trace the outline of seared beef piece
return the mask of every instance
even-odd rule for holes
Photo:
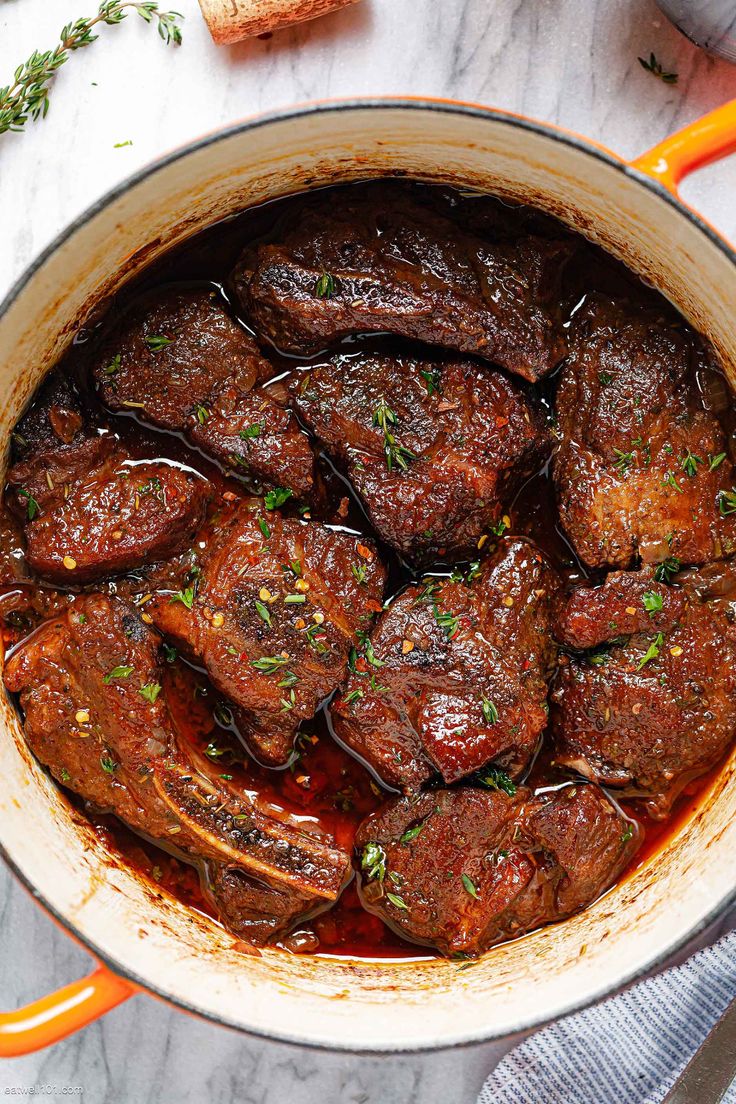
[[[368,762],[385,783],[412,790],[438,770],[448,783],[492,762],[516,776],[524,769],[547,722],[547,679],[555,650],[548,629],[550,601],[557,577],[535,545],[522,540],[506,540],[482,566],[471,569],[469,582],[432,578],[403,592],[381,617],[346,686],[331,707],[336,735]]]
[[[565,343],[557,308],[559,275],[572,247],[566,242],[530,237],[501,242],[462,229],[450,214],[424,205],[405,188],[359,187],[336,198],[330,191],[319,195],[278,230],[273,243],[246,247],[232,276],[236,294],[258,332],[284,350],[308,354],[355,332],[388,332],[481,356],[533,381],[548,373],[564,355]]]
[[[657,316],[597,296],[576,315],[572,330],[570,355],[562,372],[556,402],[561,444],[555,463],[554,475],[562,522],[579,556],[591,567],[630,567],[638,556],[646,563],[659,563],[672,556],[684,563],[700,563],[728,555],[736,550],[736,518],[722,494],[734,484],[734,468],[727,455],[724,434],[715,418],[704,410],[690,373],[697,354],[689,337],[662,322]]]
[[[266,482],[290,488],[297,496],[308,496],[313,484],[313,456],[307,440],[282,400],[278,389],[259,386],[274,374],[271,366],[260,353],[251,337],[226,314],[214,292],[204,289],[167,291],[146,297],[108,334],[95,357],[93,371],[104,402],[113,412],[131,410],[150,423],[170,430],[186,432],[191,442],[221,462]]]
[[[346,470],[380,536],[414,561],[431,562],[440,554],[458,558],[473,552],[484,529],[498,520],[503,506],[520,482],[540,467],[550,443],[541,417],[518,387],[501,375],[467,361],[359,354],[338,357],[294,379],[295,405],[302,419]]]
[[[209,483],[194,472],[160,461],[135,461],[115,438],[83,422],[79,401],[68,381],[54,375],[37,403],[18,425],[15,435],[16,455],[21,456],[8,473],[8,504],[24,522],[27,562],[41,577],[66,584],[83,584],[173,556],[189,543],[204,517],[210,493]]]
[[[661,569],[644,568],[636,572],[611,572],[601,584],[594,587],[580,586],[573,588],[568,594],[558,592],[553,611],[555,637],[562,643],[572,648],[582,650],[593,648],[601,642],[636,633],[654,633],[671,628],[683,614],[688,602],[687,592],[680,586],[671,586],[661,581],[663,574]],[[669,580],[669,573],[664,573],[664,577]]]
[[[602,587],[574,591],[559,620],[558,635],[566,644],[597,648],[592,656],[570,656],[558,672],[554,689],[552,717],[558,760],[590,778],[645,798],[650,815],[664,817],[684,785],[716,763],[736,734],[736,633],[731,612],[718,601],[700,601],[695,581],[669,588],[644,575],[611,575]],[[646,614],[640,615],[645,599],[650,607],[662,604],[645,627]],[[620,617],[623,602],[637,610],[637,618]],[[616,639],[620,630],[633,629],[633,636]],[[606,627],[606,605],[611,613]]]
[[[513,797],[499,791],[486,792],[472,789],[441,790],[393,800],[362,823],[356,836],[361,874],[362,903],[407,939],[436,947],[446,956],[476,954],[503,940],[513,938],[590,905],[618,876],[642,843],[638,826],[626,819],[598,787],[583,782],[537,796],[520,787]]]
[[[133,828],[193,858],[204,860],[214,901],[232,929],[258,943],[286,929],[295,918],[337,898],[348,874],[349,858],[327,838],[316,836],[260,807],[259,798],[226,784],[205,758],[176,738],[162,690],[164,675],[158,654],[160,636],[140,620],[140,611],[119,600],[98,594],[80,596],[71,609],[45,624],[11,655],[4,670],[7,689],[19,693],[25,716],[25,734],[32,751],[60,781],[100,810],[112,812]]]
[[[369,630],[373,610],[379,610],[385,574],[373,546],[346,532],[281,516],[277,511],[262,511],[260,500],[243,504],[217,521],[200,556],[201,573],[195,597],[190,590],[185,601],[162,593],[145,607],[163,633],[171,637],[184,652],[206,668],[212,683],[239,708],[235,719],[243,736],[260,760],[271,765],[287,762],[299,723],[315,714],[321,702],[344,680],[350,651],[360,632]]]

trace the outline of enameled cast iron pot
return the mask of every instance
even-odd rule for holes
[[[692,818],[647,863],[582,914],[490,951],[479,964],[463,972],[447,961],[358,962],[265,950],[260,958],[238,953],[226,931],[147,884],[111,854],[28,753],[17,716],[5,698],[0,703],[0,846],[7,863],[44,908],[97,958],[100,966],[92,976],[19,1011],[0,1015],[0,1056],[19,1055],[57,1041],[142,989],[215,1021],[263,1036],[323,1047],[372,1051],[426,1049],[508,1036],[592,1002],[649,970],[698,932],[736,896],[736,751]],[[0,431],[6,444],[12,426],[46,371],[61,355],[88,311],[164,251],[215,221],[268,199],[322,185],[394,174],[488,191],[536,205],[603,246],[666,294],[692,324],[712,341],[736,387],[736,252],[678,197],[677,186],[685,173],[736,150],[736,100],[696,123],[630,164],[589,141],[531,120],[488,109],[443,101],[383,100],[310,106],[236,125],[164,158],[110,193],[73,224],[24,275],[0,309]]]

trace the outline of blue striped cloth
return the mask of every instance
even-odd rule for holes
[[[736,994],[736,930],[674,968],[649,978],[629,990],[581,1012],[560,1020],[531,1036],[506,1055],[482,1087],[477,1104],[659,1104],[713,1026]],[[736,1083],[724,1097],[724,1104],[736,1104]]]

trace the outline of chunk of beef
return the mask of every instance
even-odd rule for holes
[[[326,837],[309,833],[285,816],[277,821],[272,810],[264,811],[257,796],[226,784],[203,756],[177,738],[166,706],[158,634],[140,620],[140,611],[117,599],[98,594],[79,596],[73,607],[32,634],[8,659],[4,675],[7,688],[19,694],[25,717],[25,734],[32,751],[57,779],[100,810],[112,812],[132,828],[205,864],[210,892],[232,930],[258,943],[286,929],[294,919],[337,899],[348,874],[349,858]]]
[[[736,551],[736,518],[725,495],[734,483],[734,472],[722,430],[713,415],[705,411],[690,373],[697,355],[690,337],[651,314],[597,296],[576,315],[572,330],[570,355],[561,375],[556,404],[561,442],[553,469],[562,523],[579,556],[591,567],[631,567],[638,556],[646,563],[659,563],[670,557],[695,565]]]
[[[551,921],[559,920],[592,903],[619,875],[641,844],[639,827],[626,819],[598,787],[581,783],[536,796],[523,787],[513,795],[469,789],[435,791],[391,801],[363,822],[356,836],[362,880],[361,897],[363,903],[407,939],[438,948],[445,956],[476,954],[505,939],[516,937]]]
[[[441,555],[460,557],[474,552],[483,530],[498,520],[504,503],[523,480],[540,467],[549,443],[540,414],[516,385],[501,375],[469,362],[358,354],[338,357],[295,379],[295,406],[305,422],[346,470],[380,536],[414,561],[429,562]]]
[[[480,356],[534,381],[549,372],[566,352],[557,306],[559,275],[571,248],[566,242],[529,237],[503,242],[462,228],[450,211],[429,208],[404,188],[357,187],[339,197],[324,191],[275,233],[272,243],[248,246],[238,262],[232,278],[236,294],[259,333],[284,350],[308,353],[355,332],[388,332]]]
[[[287,762],[299,723],[313,716],[322,701],[344,680],[350,650],[361,631],[369,629],[373,611],[379,609],[385,574],[373,548],[350,533],[282,516],[276,511],[261,512],[262,503],[256,499],[252,504],[243,503],[219,520],[208,536],[200,558],[201,574],[195,596],[193,590],[178,597],[160,593],[146,608],[162,632],[172,638],[183,651],[205,667],[213,684],[238,707],[237,726],[258,758],[271,765]]]
[[[310,495],[313,482],[313,457],[309,444],[277,388],[260,386],[274,374],[270,365],[260,353],[251,337],[227,315],[213,290],[201,289],[171,290],[147,296],[129,311],[107,336],[94,357],[93,371],[103,400],[112,411],[135,411],[143,420],[170,430],[185,432],[192,443],[222,463],[271,484],[287,487],[300,496]]]
[[[210,494],[209,483],[192,470],[161,461],[135,461],[115,437],[83,422],[79,401],[68,381],[55,376],[43,391],[39,401],[21,421],[16,432],[16,450],[20,457],[8,473],[7,504],[23,520],[27,562],[41,577],[58,582],[80,585],[173,556],[189,543],[203,519]]]
[[[547,681],[555,651],[548,629],[550,601],[557,577],[535,545],[522,540],[506,540],[482,566],[475,565],[466,580],[429,579],[404,591],[382,615],[346,686],[330,708],[336,735],[365,760],[387,784],[413,789],[438,770],[449,783],[493,762],[516,777],[525,767],[547,722]]]
[[[648,573],[615,573],[599,588],[580,588],[571,595],[556,628],[564,644],[597,649],[592,655],[570,655],[560,668],[554,688],[552,717],[558,760],[590,778],[643,797],[652,816],[665,816],[684,785],[716,763],[736,734],[736,635],[731,614],[716,601],[701,600],[694,581],[670,588],[653,580]]]

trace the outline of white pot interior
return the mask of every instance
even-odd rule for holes
[[[446,961],[369,962],[293,956],[272,949],[255,958],[232,950],[233,939],[217,926],[142,881],[111,854],[28,754],[13,707],[3,699],[0,735],[0,844],[16,869],[49,907],[96,953],[149,988],[199,1013],[269,1036],[336,1048],[395,1050],[429,1047],[508,1035],[593,1000],[650,967],[705,923],[736,889],[736,788],[732,785],[733,760],[724,769],[693,818],[650,860],[583,914],[492,951],[468,970]],[[163,162],[104,202],[52,249],[17,291],[0,318],[0,406],[4,440],[42,376],[58,358],[91,308],[165,250],[209,224],[258,202],[305,188],[397,172],[428,180],[484,189],[538,205],[606,247],[668,295],[690,321],[714,343],[734,384],[736,380],[736,270],[729,251],[682,209],[599,151],[492,113],[441,105],[404,104],[325,107],[246,126]]]

